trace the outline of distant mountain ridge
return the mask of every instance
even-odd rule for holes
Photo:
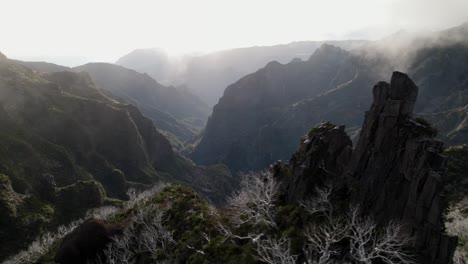
[[[263,67],[270,61],[278,61],[282,63],[287,63],[294,59],[306,59],[319,47],[325,43],[331,44],[346,49],[354,49],[368,42],[361,40],[347,40],[345,41],[303,41],[286,44],[270,46],[259,46],[233,49],[214,52],[198,56],[186,56],[177,61],[171,61],[166,54],[160,50],[144,49],[136,50],[124,56],[117,60],[116,64],[120,65],[145,73],[145,72],[159,80],[166,80],[167,83],[180,84],[184,84],[194,93],[204,100],[211,106],[217,103],[225,88],[236,81],[240,78],[257,70]]]
[[[374,83],[385,78],[382,73],[404,68],[419,87],[420,94],[415,113],[428,119],[436,125],[441,139],[446,140],[449,145],[465,143],[468,122],[467,113],[463,110],[468,103],[467,91],[468,87],[468,46],[456,36],[450,36],[448,32],[466,32],[468,25],[463,25],[459,28],[436,33],[432,36],[405,41],[409,47],[397,53],[390,52],[393,48],[390,40],[367,45],[352,51],[348,51],[325,44],[314,53],[308,61],[294,61],[287,64],[272,62],[260,70],[241,79],[227,88],[223,96],[215,107],[201,139],[191,155],[192,159],[200,164],[225,163],[234,171],[261,169],[277,159],[284,159],[294,150],[296,143],[294,139],[303,135],[311,128],[324,120],[347,125],[349,133],[356,135],[363,120],[362,114],[371,102],[369,88]],[[444,43],[436,42],[441,36],[452,41]]]

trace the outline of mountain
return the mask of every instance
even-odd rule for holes
[[[137,50],[119,59],[116,63],[143,73],[147,73],[159,80],[165,80],[169,83],[186,85],[187,87],[211,106],[217,103],[218,99],[222,96],[225,87],[242,77],[259,69],[271,61],[278,61],[282,63],[286,63],[294,59],[306,59],[319,47],[325,43],[332,44],[345,49],[353,49],[362,45],[367,42],[358,40],[354,41],[308,41],[294,42],[289,44],[269,46],[260,46],[219,51],[197,56],[188,56],[177,61],[172,61],[167,59],[167,55],[162,55],[160,50]]]
[[[48,73],[66,71],[71,71],[71,68],[65,66],[59,65],[52,63],[37,61],[25,61],[15,60],[15,62],[24,66],[39,73]]]
[[[88,72],[93,80],[102,91],[115,96],[127,103],[130,103],[138,107],[143,114],[153,120],[155,126],[159,129],[175,136],[179,141],[184,142],[190,139],[203,127],[210,112],[209,107],[197,97],[185,89],[163,86],[148,75],[139,73],[116,65],[104,63],[92,63],[73,68],[74,71],[83,71]]]
[[[336,204],[349,202],[358,206],[363,214],[376,220],[377,223],[387,223],[394,220],[405,224],[405,232],[414,235],[413,246],[421,257],[415,263],[450,263],[457,244],[457,239],[444,233],[442,216],[445,205],[443,188],[447,179],[446,159],[443,155],[442,142],[432,138],[430,125],[420,122],[412,116],[418,94],[418,88],[406,74],[394,71],[390,83],[382,82],[377,83],[372,90],[373,100],[371,107],[366,113],[357,146],[353,149],[351,142],[344,131],[344,127],[338,127],[327,122],[312,130],[301,139],[300,147],[286,165],[280,162],[274,165],[275,177],[282,180],[287,191],[287,199],[291,202],[303,200],[317,189],[332,186],[328,195],[336,200]]]
[[[163,50],[157,49],[137,49],[122,57],[116,62],[117,65],[121,65],[127,68],[135,70],[142,73],[146,73],[151,76],[155,79],[165,83],[169,81],[172,74],[172,64],[171,60],[167,54]]]
[[[201,164],[208,164],[219,161],[226,164],[234,171],[263,168],[274,160],[286,158],[288,154],[294,150],[297,142],[293,139],[301,136],[311,127],[327,118],[333,121],[348,120],[347,125],[359,125],[362,120],[362,113],[369,104],[368,87],[381,77],[369,63],[337,47],[325,44],[320,48],[306,61],[291,62],[283,65],[277,62],[271,62],[264,68],[243,78],[226,88],[224,95],[214,108],[201,140],[191,155],[192,159]],[[340,120],[334,120],[338,112]]]
[[[145,116],[150,118],[156,127],[170,139],[172,145],[177,149],[181,149],[186,141],[193,139],[198,132],[202,129],[211,111],[207,105],[199,98],[183,87],[169,87],[162,85],[146,74],[142,74],[135,71],[116,65],[105,63],[91,63],[73,68],[67,67],[45,62],[37,62],[15,61],[17,63],[25,66],[39,73],[51,73],[65,71],[88,72],[92,79],[97,85],[100,90],[107,95],[123,102],[135,105]]]
[[[463,110],[467,104],[468,73],[468,46],[461,42],[452,41],[444,44],[436,42],[437,36],[446,35],[446,30],[428,38],[417,38],[400,42],[410,46],[397,53],[392,53],[391,40],[386,47],[380,42],[350,51],[324,44],[306,61],[293,61],[287,64],[272,62],[258,71],[243,78],[226,88],[224,95],[213,109],[213,113],[198,144],[190,156],[199,164],[226,163],[233,171],[254,170],[263,168],[275,160],[287,158],[288,153],[293,151],[296,143],[294,139],[306,133],[308,129],[325,120],[340,124],[344,124],[348,127],[347,132],[356,137],[363,119],[362,114],[372,101],[370,96],[369,87],[378,80],[385,79],[382,73],[405,67],[414,81],[420,88],[419,100],[416,106],[416,114],[433,122],[439,133],[439,138],[446,140],[449,145],[465,144],[467,112]]]
[[[50,243],[37,245],[42,250],[34,259],[38,263],[57,262],[61,264],[93,262],[99,259],[99,263],[134,262],[146,264],[164,261],[172,263],[361,263],[410,263],[451,264],[457,244],[457,236],[448,234],[444,226],[450,231],[451,221],[443,217],[447,204],[445,193],[463,178],[462,170],[466,167],[465,146],[445,151],[457,159],[448,164],[442,149],[443,143],[433,138],[431,127],[413,116],[418,88],[406,74],[394,71],[390,83],[378,82],[372,90],[372,103],[366,114],[357,145],[354,149],[344,127],[324,122],[302,137],[298,148],[287,162],[277,162],[261,173],[249,173],[243,178],[240,189],[231,196],[226,205],[218,208],[210,207],[206,201],[190,188],[177,185],[154,189],[144,194],[142,198],[126,202],[112,214],[102,213],[98,219],[92,218],[52,239]],[[12,260],[34,254],[33,248]],[[456,186],[457,195],[462,188]]]
[[[99,91],[87,73],[61,72],[41,74],[2,56],[0,63],[0,207],[1,214],[0,237],[0,260],[29,244],[39,234],[82,216],[88,209],[127,199],[127,189],[131,187],[141,189],[160,181],[188,184],[215,201],[219,201],[230,186],[230,173],[222,166],[198,167],[174,152],[168,140],[156,130],[151,120],[144,117],[135,106],[118,102]]]

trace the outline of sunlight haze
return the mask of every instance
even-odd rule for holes
[[[409,1],[397,0],[317,1],[313,0],[279,1],[258,0],[216,1],[212,0],[190,1],[177,0],[171,1],[93,1],[89,0],[75,1],[51,0],[38,1],[18,0],[1,1],[0,31],[1,35],[1,52],[12,58],[28,60],[43,60],[73,66],[89,61],[103,61],[114,62],[122,55],[138,48],[161,48],[174,55],[195,52],[205,52],[224,49],[260,45],[270,45],[305,40],[353,39],[373,39],[382,37],[400,29],[411,30],[434,30],[457,25],[467,20],[468,0],[413,0]]]

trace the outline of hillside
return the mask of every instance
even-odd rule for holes
[[[229,187],[230,175],[224,166],[198,167],[174,153],[168,140],[154,128],[153,122],[142,115],[135,106],[119,103],[100,92],[87,73],[59,72],[48,74],[40,74],[6,58],[0,58],[0,159],[2,224],[0,228],[0,259],[27,245],[36,235],[56,226],[83,216],[87,209],[100,206],[114,199],[127,199],[127,188],[143,188],[159,181],[188,184],[218,202]]]
[[[149,76],[120,66],[104,63],[92,63],[77,67],[72,70],[79,72],[82,71],[88,72],[93,80],[100,89],[105,92],[113,95],[127,103],[137,106],[144,115],[153,120],[154,125],[159,129],[173,135],[182,143],[192,138],[204,125],[210,112],[209,107],[197,97],[186,90],[164,86]]]

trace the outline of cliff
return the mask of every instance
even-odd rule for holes
[[[446,205],[443,198],[447,167],[442,148],[443,143],[433,138],[433,132],[428,123],[423,120],[412,118],[418,92],[418,88],[407,75],[394,71],[390,84],[380,81],[373,89],[373,103],[366,115],[357,146],[352,151],[350,140],[343,131],[344,128],[325,123],[314,129],[301,140],[300,147],[287,164],[277,163],[273,166],[274,175],[285,183],[286,199],[290,202],[300,201],[315,192],[315,188],[330,184],[334,186],[332,198],[339,203],[343,210],[343,204],[358,206],[364,215],[372,216],[381,226],[394,219],[405,224],[404,232],[415,237],[413,248],[421,256],[420,263],[450,263],[457,244],[457,239],[444,234],[442,215]]]

